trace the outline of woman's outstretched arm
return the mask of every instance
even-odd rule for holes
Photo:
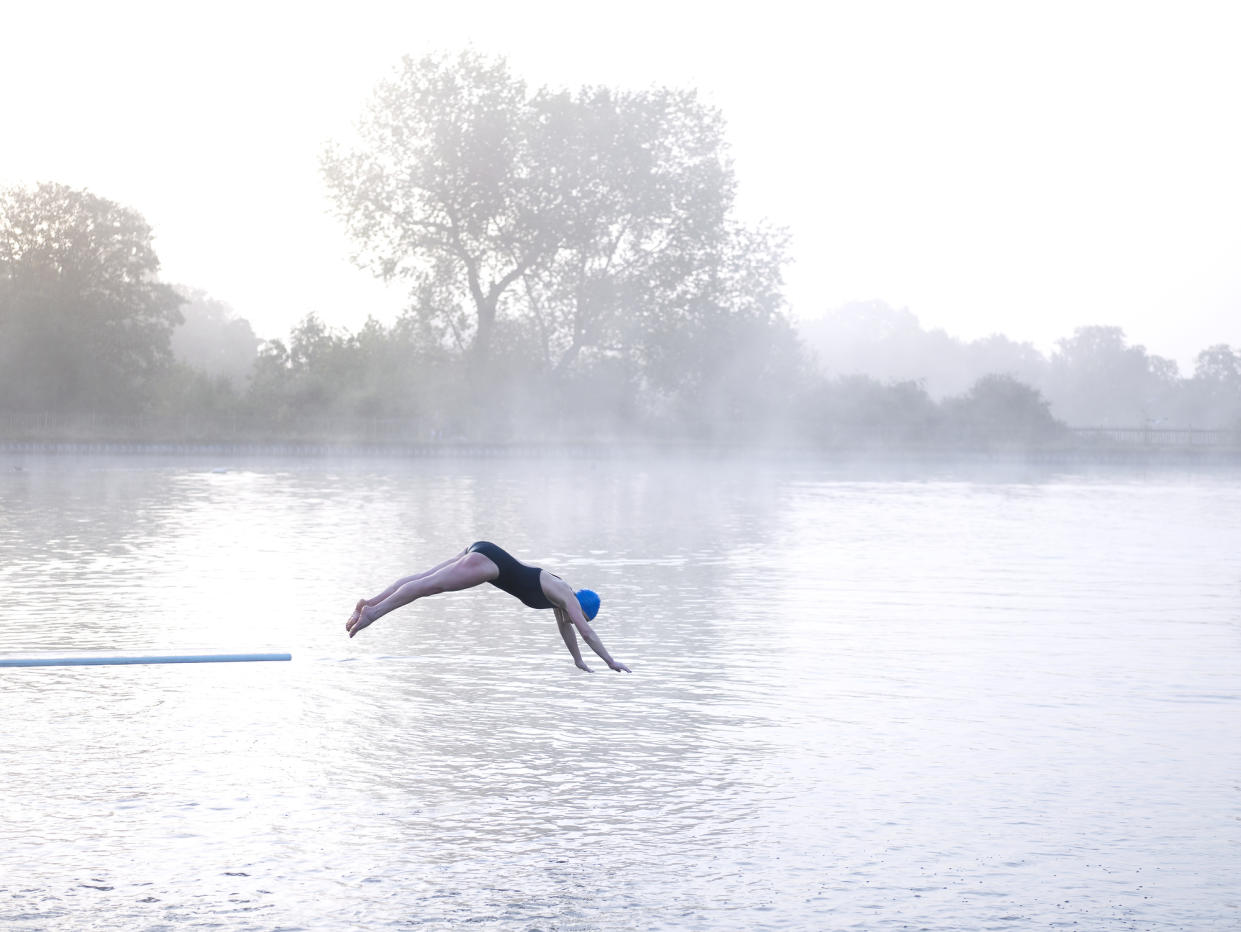
[[[626,665],[612,658],[608,651],[583,615],[579,614],[579,619],[573,623],[592,650],[615,672],[632,672]]]
[[[560,633],[577,667],[587,672],[594,672],[585,663],[582,657],[573,625],[569,620],[567,614],[558,606],[553,607]]]
[[[557,622],[566,617],[570,624],[569,636],[573,634],[572,628],[576,628],[591,649],[613,670],[619,672],[632,672],[626,665],[615,660],[610,654],[583,614],[581,607],[571,587],[561,579],[551,576],[552,583],[547,582],[548,574],[544,574],[544,591],[557,613]],[[575,659],[580,662],[580,651],[576,650],[576,637],[571,643],[562,626],[562,635]],[[583,663],[577,662],[578,667],[589,670]]]

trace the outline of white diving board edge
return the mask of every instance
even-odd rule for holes
[[[292,659],[290,653],[197,653],[193,654],[149,655],[132,655],[92,654],[55,656],[11,657],[0,656],[0,667],[92,666],[148,664],[247,662],[288,661]]]

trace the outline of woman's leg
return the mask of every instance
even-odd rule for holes
[[[494,562],[477,552],[466,552],[426,573],[400,581],[373,604],[361,604],[347,625],[350,638],[374,621],[393,610],[425,596],[471,588],[493,579],[500,574]]]
[[[376,605],[390,596],[407,583],[430,576],[460,560],[468,551],[464,551],[428,570],[400,578],[379,594],[369,599],[360,600],[355,611],[360,609],[364,605]]]

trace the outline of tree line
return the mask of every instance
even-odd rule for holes
[[[394,440],[679,438],[751,441],[798,440],[818,444],[1058,438],[1066,421],[1135,421],[1156,411],[1237,424],[1241,358],[1226,345],[1205,350],[1191,380],[1110,328],[1082,328],[1050,359],[997,336],[988,348],[942,342],[881,304],[842,309],[798,335],[781,291],[787,241],[781,230],[737,219],[736,182],[721,114],[688,91],[530,88],[500,60],[467,53],[408,59],[378,88],[349,145],[332,145],[322,157],[324,180],[360,267],[408,287],[407,307],[392,324],[369,320],[355,332],[333,329],[309,314],[285,338],[260,341],[249,324],[203,291],[161,283],[151,229],[137,212],[91,193],[52,183],[0,192],[0,410],[12,425],[33,414],[164,424],[204,436],[245,430],[260,436],[284,437],[308,424],[376,424]],[[990,361],[965,382],[937,392],[938,369],[965,373],[965,358]],[[868,337],[842,356],[850,327]]]
[[[1058,419],[1082,427],[1241,429],[1241,349],[1218,343],[1197,353],[1192,372],[1183,376],[1176,361],[1150,353],[1144,346],[1130,344],[1121,328],[1110,326],[1083,326],[1056,342],[1051,352],[1044,354],[1031,345],[996,335],[973,341],[957,340],[940,330],[925,330],[910,311],[876,301],[854,303],[834,310],[803,326],[803,336],[826,372],[864,372],[883,383],[917,382],[934,399],[962,394],[985,373],[1005,373],[1040,392]]]

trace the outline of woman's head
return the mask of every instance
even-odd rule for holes
[[[585,616],[588,621],[594,619],[599,611],[601,600],[598,594],[591,590],[587,589],[580,589],[575,594]]]

